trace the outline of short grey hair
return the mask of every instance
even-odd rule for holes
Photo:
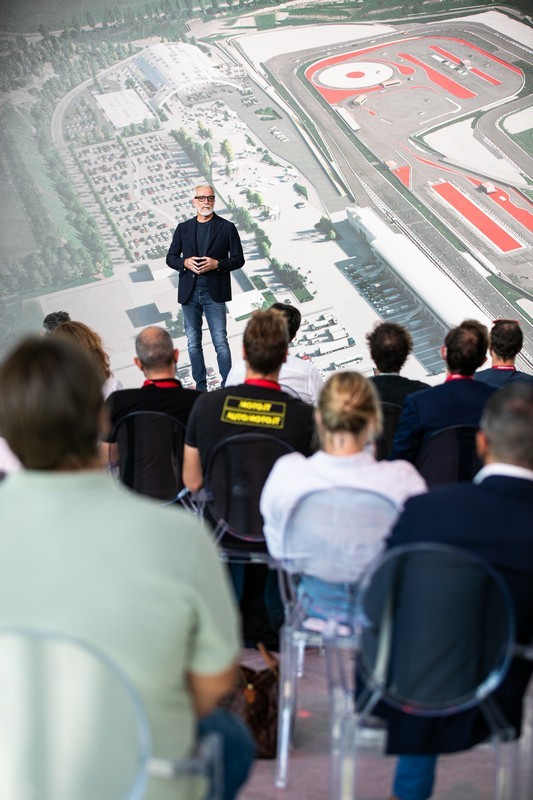
[[[481,419],[480,427],[485,434],[493,458],[500,461],[524,467],[533,471],[533,383],[516,380],[492,394],[486,404]]]
[[[165,366],[169,366],[172,362],[174,357],[174,347],[172,338],[165,329],[155,326],[150,326],[144,330],[137,336],[135,344],[136,353],[143,367],[147,369],[152,369]]]

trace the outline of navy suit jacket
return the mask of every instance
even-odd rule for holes
[[[237,230],[234,224],[213,213],[210,239],[208,245],[206,255],[219,261],[219,266],[217,270],[213,270],[205,273],[209,294],[215,302],[225,302],[231,300],[231,285],[230,272],[243,266],[245,262],[241,241]],[[179,272],[178,297],[178,302],[182,304],[187,301],[193,290],[196,277],[195,273],[185,268],[184,260],[198,255],[196,237],[196,216],[178,225],[174,233],[172,243],[167,254],[166,261],[167,265]]]
[[[389,547],[419,542],[435,542],[462,548],[486,560],[501,574],[508,586],[515,612],[517,641],[530,644],[533,635],[533,481],[521,478],[491,475],[478,484],[465,483],[433,490],[428,493],[409,499],[387,542]],[[422,719],[395,712],[386,712],[389,722],[389,752],[418,754],[453,752],[469,748],[488,737],[489,732],[482,713],[475,709],[444,718]],[[516,730],[520,731],[522,699],[533,670],[533,663],[516,658],[495,697],[506,718]]]
[[[433,433],[450,426],[463,425],[479,426],[480,419],[485,403],[497,387],[467,379],[465,380],[452,380],[431,388],[411,394],[406,397],[401,418],[396,429],[391,459],[403,459],[415,463],[417,455],[425,439]]]
[[[416,380],[409,379],[398,374],[382,374],[370,377],[375,386],[382,402],[392,403],[401,406],[403,405],[406,397],[412,393],[430,388],[429,384]]]
[[[518,370],[499,369],[492,367],[479,371],[474,374],[474,380],[484,382],[499,387],[518,381],[533,382],[533,376],[522,372]]]

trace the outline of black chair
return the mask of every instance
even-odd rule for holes
[[[357,701],[358,714],[348,713],[344,720],[341,774],[352,782],[359,731],[380,700],[402,714],[389,719],[389,734],[405,741],[410,717],[445,717],[476,708],[484,715],[488,734],[497,746],[495,798],[509,800],[516,797],[511,788],[512,773],[508,743],[514,738],[515,732],[505,719],[493,695],[506,676],[511,662],[515,632],[514,612],[506,584],[486,561],[466,551],[440,544],[420,543],[393,548],[371,565],[361,582],[356,618],[360,625],[358,659],[362,688]],[[465,747],[472,746],[465,738]]]
[[[126,415],[118,421],[111,435],[111,470],[124,485],[138,493],[170,504],[178,501],[178,496],[184,487],[182,480],[183,452],[185,433],[185,425],[173,416],[162,412],[150,411],[137,411]]]
[[[474,426],[458,425],[445,428],[432,434],[424,441],[415,461],[415,466],[430,487],[465,481],[471,481],[475,475],[482,467],[482,463],[476,452],[476,435],[478,428]]]
[[[204,478],[206,514],[214,526],[214,536],[229,560],[245,560],[268,561],[267,550],[263,530],[263,520],[259,510],[259,503],[261,492],[274,463],[280,457],[294,450],[286,441],[266,434],[244,433],[227,437],[216,446],[208,462]]]
[[[392,451],[394,438],[397,426],[403,410],[402,406],[393,403],[385,402],[381,402],[383,418],[383,430],[381,434],[375,441],[375,454],[378,461],[387,459]]]

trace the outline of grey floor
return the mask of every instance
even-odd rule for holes
[[[299,697],[294,750],[291,749],[289,783],[285,790],[276,789],[274,783],[274,761],[258,760],[248,783],[241,793],[240,800],[328,800],[328,714],[324,657],[317,650],[309,650],[306,656],[305,674],[299,681]],[[434,800],[491,800],[494,796],[494,751],[490,746],[485,745],[464,753],[440,758]],[[367,743],[361,751],[358,760],[357,800],[389,800],[395,758],[383,756],[380,747],[380,736],[369,732]],[[242,661],[255,667],[261,666],[261,661],[253,650],[244,650]],[[529,713],[533,716],[533,694],[530,687]],[[514,790],[508,800],[520,800],[519,792]],[[533,800],[533,792],[528,799],[525,793],[522,800]]]

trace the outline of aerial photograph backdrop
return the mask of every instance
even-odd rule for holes
[[[518,368],[533,373],[533,31],[528,0],[504,3],[453,0],[293,0],[275,5],[261,0],[0,0],[0,358],[24,333],[40,333],[44,316],[61,309],[101,334],[114,374],[125,387],[139,385],[140,374],[133,362],[135,337],[148,324],[166,327],[180,352],[177,373],[185,386],[193,385],[177,291],[178,273],[165,264],[175,225],[193,216],[194,187],[213,185],[216,212],[237,225],[247,263],[232,274],[232,299],[227,305],[228,338],[234,358],[240,355],[243,328],[253,311],[282,301],[298,306],[304,320],[290,352],[315,364],[325,378],[338,368],[373,373],[365,336],[380,319],[407,326],[415,345],[405,373],[410,377],[440,383],[445,367],[438,351],[448,329],[469,317],[489,326],[497,318],[518,319],[525,334]],[[206,333],[209,388],[217,387],[216,355]]]

